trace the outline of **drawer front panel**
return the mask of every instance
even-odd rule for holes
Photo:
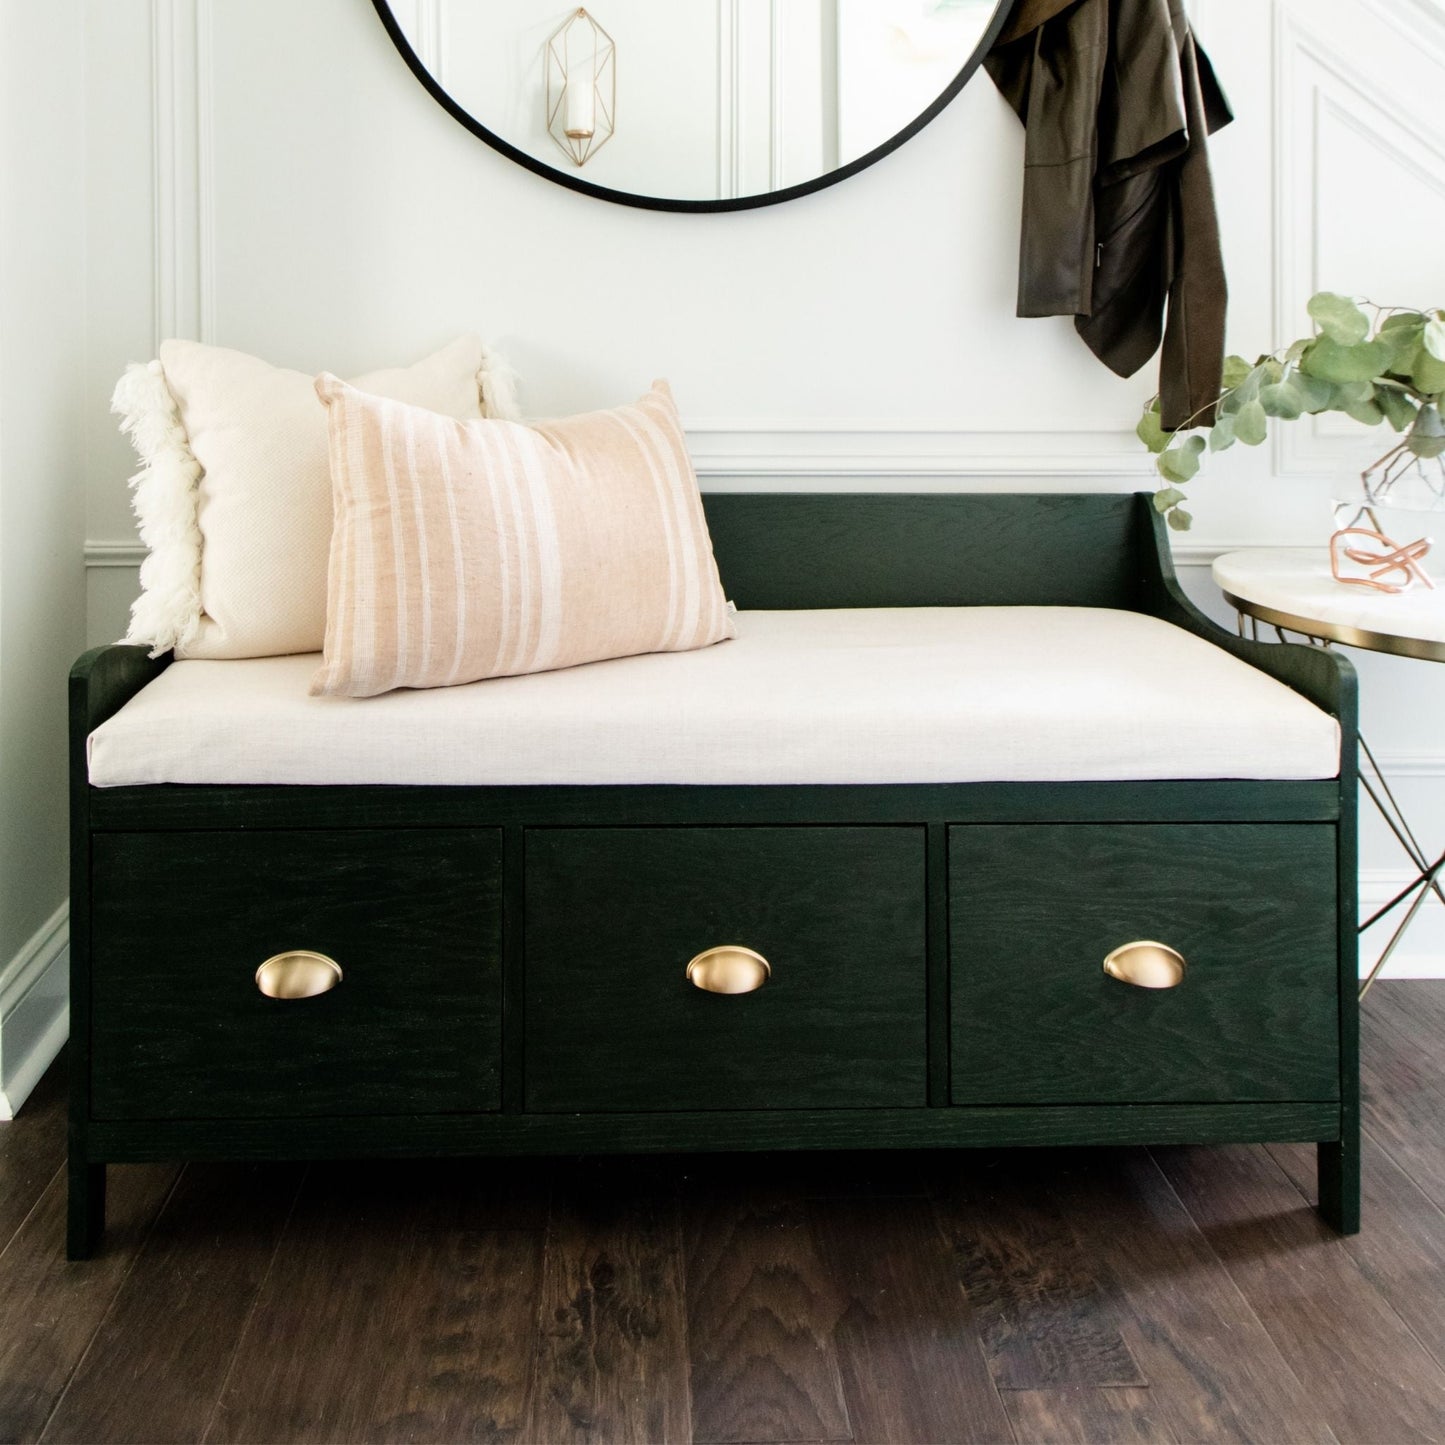
[[[378,830],[338,832],[100,834],[93,839],[93,986],[92,1095],[95,1117],[110,1119],[316,1116],[498,1109],[501,993],[501,841],[496,830]],[[300,948],[334,958],[344,975],[332,991],[309,998],[266,998],[255,983],[256,967],[272,955]]]
[[[920,1106],[925,1102],[924,830],[904,827],[533,830],[526,843],[526,1108],[568,1112]],[[693,956],[720,945],[743,945],[767,958],[773,973],[756,992],[729,995],[705,992],[684,977]]]
[[[969,826],[950,829],[951,1097],[958,1104],[1098,1103],[1328,1100],[1339,1095],[1335,835],[1331,824]],[[1111,951],[1136,939],[1163,942],[1184,956],[1187,971],[1176,988],[1143,988],[1108,976],[1101,965]]]

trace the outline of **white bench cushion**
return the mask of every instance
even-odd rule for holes
[[[175,663],[90,736],[89,765],[93,784],[810,784],[1179,779],[1318,779],[1338,772],[1339,734],[1335,720],[1281,684],[1182,629],[1132,612],[1073,608],[910,608],[741,613],[737,638],[697,652],[636,656],[545,673],[362,699],[308,697],[316,655]]]

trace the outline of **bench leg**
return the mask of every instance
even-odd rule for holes
[[[1319,1211],[1324,1220],[1342,1235],[1357,1234],[1361,1226],[1360,1138],[1357,1125],[1344,1140],[1317,1143],[1317,1172]]]
[[[88,1259],[92,1256],[104,1232],[106,1165],[86,1162],[72,1154],[68,1169],[67,1258],[73,1261]]]

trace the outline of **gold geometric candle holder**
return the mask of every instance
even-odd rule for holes
[[[616,82],[615,47],[611,37],[584,8],[578,8],[545,43],[547,132],[578,168],[582,166],[614,135]]]

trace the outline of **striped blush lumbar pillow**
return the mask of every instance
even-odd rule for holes
[[[357,389],[327,373],[315,383],[327,411],[335,522],[331,543],[324,659],[310,686],[314,695],[365,697],[400,688],[430,688],[560,668],[627,655],[701,648],[734,636],[733,617],[720,583],[694,471],[671,391],[660,381],[634,405],[531,425],[501,420],[460,421]]]

